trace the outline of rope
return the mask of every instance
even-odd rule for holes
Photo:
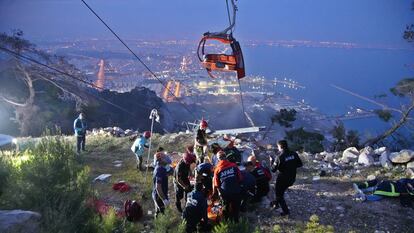
[[[166,86],[150,68],[142,61],[136,53],[132,51],[132,50],[108,25],[84,0],[81,0],[88,9],[99,19],[114,36],[128,49],[139,62],[143,65],[158,82],[165,88],[166,88],[171,95],[175,97],[180,104],[196,119],[198,119],[197,118],[192,111],[190,111],[186,105],[180,101],[178,99],[172,91],[168,89],[167,88]]]

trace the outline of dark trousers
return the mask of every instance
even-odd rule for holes
[[[182,212],[181,201],[184,197],[186,202],[187,198],[187,194],[189,193],[185,191],[181,186],[176,183],[174,183],[175,192],[176,202],[176,206],[179,212]]]
[[[82,136],[77,136],[77,153],[80,153],[81,148],[83,152],[84,150],[85,152],[85,146],[86,136],[84,135]]]
[[[199,223],[200,223],[202,218],[193,213],[188,213],[188,209],[186,209],[183,214],[183,218],[186,222],[186,232],[189,233],[195,232],[197,231],[197,227]]]
[[[277,205],[279,205],[282,209],[284,214],[289,214],[289,210],[285,200],[284,198],[284,194],[287,189],[294,183],[292,182],[286,182],[285,180],[281,179],[277,179],[275,188],[276,200]]]
[[[153,194],[153,199],[155,207],[155,217],[157,217],[160,213],[164,213],[165,207],[163,200],[157,195],[159,194]]]
[[[240,211],[244,212],[247,211],[247,207],[248,203],[254,202],[255,192],[254,188],[249,190],[244,190],[242,193],[242,197],[241,202]]]
[[[227,199],[223,199],[223,213],[224,219],[229,220],[236,222],[240,221],[239,220],[239,215],[241,202],[241,198],[239,197],[234,197]]]
[[[137,170],[138,168],[141,172],[143,169],[142,165],[143,161],[143,155],[139,156],[137,156]]]

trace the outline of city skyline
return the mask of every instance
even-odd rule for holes
[[[383,45],[409,47],[402,37],[402,33],[406,25],[412,22],[411,1],[391,1],[387,0],[375,1],[334,1],[320,0],[311,2],[302,0],[291,1],[283,0],[277,1],[265,0],[260,3],[240,0],[236,24],[235,36],[240,40],[290,40],[333,41],[363,44]],[[125,39],[182,39],[197,40],[205,31],[218,31],[227,26],[227,18],[225,10],[225,0],[204,1],[176,0],[175,1],[147,0],[133,1],[129,0],[117,1],[103,1],[91,0],[87,2]],[[70,39],[79,38],[110,38],[111,36],[104,26],[84,7],[81,1],[21,0],[1,0],[0,5],[0,15],[4,20],[0,21],[0,31],[8,33],[14,29],[22,29],[28,39],[49,40],[66,38]]]

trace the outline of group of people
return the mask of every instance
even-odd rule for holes
[[[296,174],[296,169],[303,165],[297,153],[289,150],[286,140],[282,140],[277,143],[279,154],[274,157],[270,157],[270,168],[263,166],[254,155],[249,156],[246,162],[241,162],[240,154],[231,142],[223,149],[217,144],[211,147],[214,156],[207,156],[208,146],[208,136],[206,132],[208,125],[206,121],[202,120],[195,137],[194,144],[187,147],[180,160],[175,167],[171,167],[171,158],[164,152],[163,148],[159,148],[154,156],[153,187],[152,197],[155,205],[155,216],[163,213],[166,207],[170,205],[170,199],[168,195],[168,184],[169,176],[173,176],[175,196],[175,207],[186,221],[186,232],[194,232],[198,228],[208,228],[208,206],[217,203],[221,203],[223,219],[238,222],[240,211],[246,211],[250,204],[260,202],[270,191],[271,172],[278,172],[275,188],[275,200],[271,202],[271,207],[276,208],[281,207],[282,211],[281,216],[289,215],[289,209],[284,199],[284,192],[295,182]],[[137,159],[137,168],[142,170],[142,158],[148,140],[151,136],[150,132],[144,132],[141,137],[137,138],[131,148]],[[183,208],[182,199],[186,200]]]

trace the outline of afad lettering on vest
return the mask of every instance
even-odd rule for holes
[[[220,180],[222,181],[228,178],[233,177],[235,176],[235,172],[233,167],[228,169],[227,169],[221,172],[220,175]]]
[[[285,158],[285,162],[292,160],[296,159],[295,158],[292,154],[291,156]]]
[[[257,172],[258,175],[260,176],[264,176],[265,175],[263,170],[262,169],[258,169]]]
[[[194,206],[194,207],[198,205],[198,201],[191,196],[187,198],[187,205],[190,206]]]

